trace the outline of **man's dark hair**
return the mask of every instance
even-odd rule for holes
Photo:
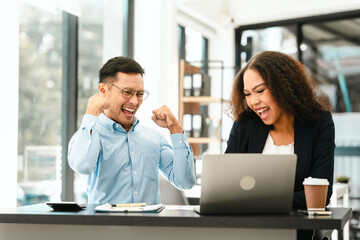
[[[116,72],[129,73],[137,73],[142,75],[143,76],[145,72],[141,65],[133,59],[128,57],[115,57],[108,60],[99,71],[99,83],[103,83],[107,77],[114,77],[118,73]]]

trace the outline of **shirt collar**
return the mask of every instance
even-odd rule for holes
[[[126,131],[120,123],[118,123],[111,119],[106,116],[105,114],[101,113],[99,116],[100,121],[104,127],[111,131],[113,130],[116,131],[126,132]],[[135,116],[132,122],[132,126],[130,130],[130,131],[134,131],[136,126],[138,125],[139,121]]]

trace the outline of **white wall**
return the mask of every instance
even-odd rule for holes
[[[141,64],[145,70],[144,81],[145,89],[149,90],[150,95],[143,103],[136,116],[146,125],[153,125],[151,118],[152,114],[151,111],[163,105],[168,105],[176,117],[178,114],[178,59],[177,28],[175,9],[175,2],[167,0],[137,0],[135,3],[135,28],[134,37],[135,41],[134,45],[135,51],[134,56],[135,60]]]
[[[0,139],[0,150],[1,154],[0,161],[0,190],[1,194],[0,201],[0,208],[16,207],[17,163],[18,116],[18,110],[19,58],[19,33],[18,0],[12,1],[0,1],[0,28],[2,33],[0,43],[0,65],[2,81],[2,90],[0,96],[1,111],[0,114],[0,125],[2,128]]]

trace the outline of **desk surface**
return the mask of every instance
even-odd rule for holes
[[[237,228],[267,228],[290,229],[336,229],[341,230],[350,218],[352,213],[350,208],[329,208],[332,212],[332,216],[318,216],[310,217],[302,214],[296,213],[276,215],[271,214],[263,215],[200,215],[191,210],[187,207],[182,210],[174,210],[168,206],[161,213],[99,213],[94,211],[95,205],[88,205],[86,209],[78,212],[55,212],[45,204],[37,204],[10,209],[0,210],[0,223],[61,224],[96,225],[138,226],[200,227]]]

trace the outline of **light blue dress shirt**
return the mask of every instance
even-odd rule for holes
[[[158,175],[160,169],[164,176],[174,185],[180,189],[190,189],[195,183],[195,175],[193,153],[185,135],[180,133],[170,135],[172,142],[172,147],[160,132],[154,129],[139,124],[139,120],[134,119],[132,128],[127,133],[121,125],[102,114],[98,117],[89,114],[85,114],[80,128],[74,135],[69,142],[68,161],[71,168],[79,174],[89,175],[88,180],[87,192],[88,196],[88,203],[92,204],[117,203],[125,203],[144,202],[148,204],[158,204],[161,202],[159,190]]]

